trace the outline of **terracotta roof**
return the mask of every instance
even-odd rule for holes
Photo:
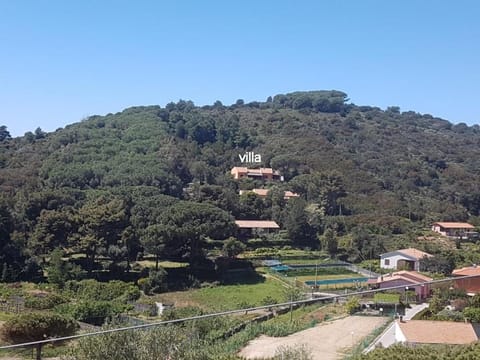
[[[468,323],[445,321],[412,320],[411,320],[406,322],[402,322],[396,321],[406,339],[406,341],[410,343],[429,344],[469,344],[477,341],[478,337],[472,324]]]
[[[437,222],[432,225],[438,225],[444,228],[455,229],[464,229],[464,228],[468,229],[472,229],[476,228],[472,225],[468,223],[458,222]]]
[[[476,275],[480,275],[480,267],[476,266],[471,266],[469,267],[465,267],[458,269],[453,270],[452,275],[457,276],[463,276]]]
[[[238,172],[254,174],[267,174],[280,175],[279,171],[275,170],[271,168],[256,168],[238,167],[234,167],[231,169],[231,173]]]
[[[408,248],[406,249],[398,250],[398,252],[400,252],[409,256],[410,256],[419,260],[426,256],[426,257],[430,257],[434,256],[430,254],[414,248]]]
[[[395,275],[408,278],[414,280],[418,282],[425,282],[432,281],[433,279],[416,271],[409,271],[404,270],[396,272],[393,274]]]
[[[280,228],[278,224],[274,221],[254,220],[235,220],[236,225],[240,228],[257,228],[274,229],[278,229]]]
[[[267,196],[270,189],[253,189],[251,190],[240,190],[240,195],[244,194],[242,193],[252,192],[258,195],[258,196],[265,197]],[[287,199],[291,197],[299,197],[299,194],[294,193],[290,191],[285,191],[284,194],[284,198]]]
[[[397,280],[403,280],[411,283],[412,284],[421,283],[426,282],[434,280],[427,276],[421,274],[415,271],[400,271],[389,274],[379,276],[377,279],[372,279],[367,281],[368,284],[378,284],[392,281]]]
[[[284,196],[285,198],[292,197],[299,197],[299,194],[291,192],[292,191],[285,191]]]
[[[267,196],[269,189],[253,189],[251,190],[240,190],[240,195],[244,193],[252,192],[258,195],[259,196],[264,197],[262,196]]]
[[[434,256],[430,254],[414,248],[409,248],[405,249],[402,249],[379,255],[383,258],[383,257],[387,257],[387,255],[398,253],[404,254],[406,256],[414,259],[419,260],[426,256],[426,257],[430,257]]]

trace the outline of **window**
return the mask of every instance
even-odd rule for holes
[[[385,265],[390,265],[390,259],[385,259],[384,262]]]

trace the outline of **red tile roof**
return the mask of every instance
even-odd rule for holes
[[[245,167],[233,167],[231,170],[232,174],[234,172],[243,172],[241,173],[245,172],[245,173],[249,170]]]
[[[277,229],[279,229],[280,228],[278,224],[274,221],[254,220],[235,220],[236,225],[240,228],[245,228],[249,229],[254,228]]]
[[[294,193],[290,191],[285,191],[284,196],[286,198],[295,197],[299,197],[300,195],[296,193]]]
[[[379,284],[396,280],[403,280],[413,284],[426,282],[434,280],[427,276],[421,274],[415,271],[400,271],[389,274],[379,276],[377,279],[371,279],[366,282],[369,284]]]
[[[478,337],[472,324],[468,323],[445,321],[412,320],[405,322],[396,321],[408,343],[426,344],[469,344],[477,341]]]
[[[268,195],[269,189],[253,189],[251,190],[240,190],[240,195],[242,195],[244,193],[252,192],[256,194],[261,197],[264,197]]]
[[[444,228],[449,229],[473,229],[476,228],[472,225],[468,223],[458,222],[437,222],[432,225],[438,225]]]
[[[267,196],[270,189],[254,189],[250,190],[240,190],[240,195],[247,192],[252,192],[256,194],[261,197],[265,197]],[[287,199],[291,198],[292,197],[299,197],[299,194],[294,193],[290,191],[285,191],[284,194],[284,198]]]
[[[406,249],[399,250],[397,251],[417,259],[418,260],[419,260],[425,257],[430,257],[434,256],[430,254],[414,248],[408,248]]]
[[[232,174],[236,172],[241,173],[257,174],[260,175],[265,174],[280,175],[279,171],[275,170],[271,168],[258,168],[252,169],[254,168],[240,167],[234,167],[230,170]]]
[[[471,266],[469,267],[465,267],[458,269],[453,270],[452,275],[457,276],[463,276],[476,275],[480,275],[480,267],[476,266]]]
[[[384,255],[396,254],[394,253],[400,253],[405,255],[411,258],[418,260],[422,259],[424,257],[430,257],[434,256],[430,254],[414,248],[406,248],[408,249],[403,249],[390,252],[389,253],[381,254],[382,258],[387,256]]]

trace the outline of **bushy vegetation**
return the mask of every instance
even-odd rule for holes
[[[40,129],[18,138],[11,138],[2,126],[0,149],[0,281],[41,280],[45,277],[61,288],[68,280],[98,277],[137,279],[145,276],[131,265],[147,254],[157,260],[188,261],[192,270],[203,271],[208,250],[216,250],[233,257],[246,246],[252,248],[284,247],[320,249],[326,254],[356,262],[377,258],[380,253],[413,243],[424,250],[441,254],[446,261],[425,264],[429,271],[449,271],[450,267],[480,261],[479,252],[463,250],[452,256],[453,247],[437,245],[423,229],[434,221],[466,221],[480,225],[480,193],[475,181],[480,171],[480,151],[477,146],[480,130],[478,126],[454,125],[444,120],[392,107],[387,109],[349,104],[347,94],[339,91],[312,91],[277,95],[267,101],[198,107],[191,102],[182,100],[164,106],[132,107],[118,113],[92,117],[49,134]],[[229,174],[230,168],[239,164],[237,156],[248,150],[262,155],[262,166],[276,168],[286,179],[284,183],[245,179],[235,182]],[[285,232],[274,236],[264,235],[243,245],[230,238],[235,235],[234,219],[273,219]],[[269,195],[263,199],[251,193],[238,195],[238,190],[269,187]],[[297,192],[301,197],[286,201],[283,195],[285,190]],[[276,252],[258,251],[262,257],[277,256]]]
[[[71,318],[62,316],[57,314],[41,313],[28,313],[14,316],[7,320],[2,326],[0,336],[4,340],[11,343],[23,343],[37,341],[52,337],[61,337],[71,335],[78,329],[77,323]],[[41,359],[41,352],[43,344],[36,345],[37,359]]]
[[[413,347],[409,347],[401,345],[392,346],[385,349],[376,349],[365,355],[360,355],[354,358],[356,360],[424,360],[453,360],[476,359],[480,356],[480,344],[475,344],[473,345],[438,345],[434,346],[420,345]]]
[[[312,313],[313,307],[295,310],[292,322],[289,315],[281,315],[274,319],[261,323],[248,325],[245,329],[240,331],[225,339],[222,337],[238,324],[240,320],[223,317],[204,319],[180,325],[172,325],[157,327],[140,331],[129,331],[107,334],[89,338],[80,339],[71,349],[68,358],[69,360],[122,359],[203,359],[225,359],[239,359],[236,353],[249,341],[262,334],[270,336],[285,336],[316,324],[306,315]],[[310,359],[311,354],[309,350],[302,345],[297,348],[281,348],[275,356],[280,359],[280,355],[291,356],[287,359]],[[202,314],[201,309],[189,308],[179,311],[169,312],[165,317],[169,319]]]

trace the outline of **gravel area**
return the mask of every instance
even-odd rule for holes
[[[246,359],[268,358],[274,356],[277,348],[281,346],[294,346],[300,344],[305,344],[313,351],[313,359],[318,360],[335,360],[341,358],[345,355],[345,350],[351,348],[376,329],[387,321],[387,318],[377,317],[355,316],[350,316],[345,318],[329,322],[325,322],[314,327],[285,337],[274,338],[263,335],[249,343],[239,354]]]

